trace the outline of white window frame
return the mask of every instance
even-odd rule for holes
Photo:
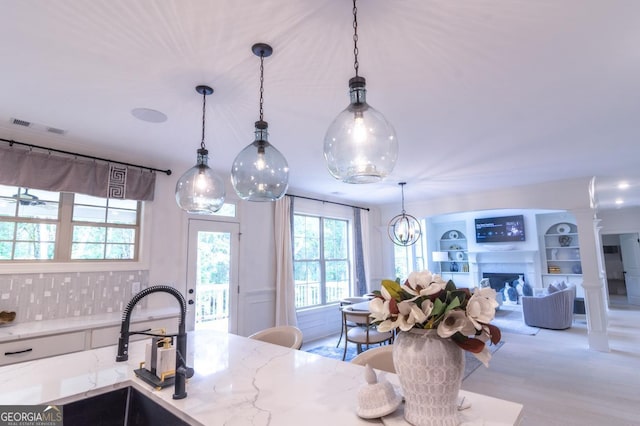
[[[39,273],[74,272],[89,272],[98,270],[123,271],[145,269],[149,268],[148,250],[144,249],[148,246],[149,236],[146,230],[151,221],[153,207],[153,203],[139,202],[138,217],[138,227],[136,233],[137,259],[107,259],[103,260],[87,259],[71,260],[70,255],[73,222],[71,222],[73,206],[73,194],[61,192],[57,227],[56,250],[56,259],[50,260],[6,260],[0,261],[4,273],[33,273],[35,265]],[[61,250],[69,253],[60,257],[57,253]],[[69,226],[68,232],[63,231],[63,226]],[[94,223],[92,224],[99,226],[101,224]],[[63,224],[63,220],[69,222]]]
[[[354,261],[354,240],[355,236],[353,227],[354,223],[353,210],[352,208],[329,203],[324,203],[300,198],[296,198],[294,202],[294,214],[313,216],[330,219],[343,220],[347,222],[349,239],[347,251],[348,253],[348,263],[349,295],[353,295],[355,290]],[[296,308],[299,311],[303,311],[337,304],[337,301],[330,302]],[[320,285],[325,286],[324,281]],[[296,231],[292,230],[292,233]]]

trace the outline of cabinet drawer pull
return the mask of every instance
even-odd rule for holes
[[[4,354],[5,356],[14,355],[20,354],[32,351],[34,349],[30,348],[27,348],[29,349],[19,350],[21,351],[5,352]]]

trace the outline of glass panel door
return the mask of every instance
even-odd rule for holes
[[[227,332],[235,333],[237,329],[237,298],[238,292],[237,269],[239,225],[235,223],[199,220],[189,220],[189,228],[187,286],[189,309],[187,324],[188,330],[211,328]]]

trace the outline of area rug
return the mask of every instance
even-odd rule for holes
[[[342,360],[344,347],[326,346],[319,346],[305,351],[333,359]],[[465,351],[465,371],[463,376],[463,380],[465,379],[482,364],[477,358],[470,353]],[[355,346],[350,346],[347,350],[345,361],[349,361],[357,355],[357,351]],[[490,345],[489,349],[492,354],[499,349],[504,343],[503,341],[495,345]]]
[[[529,335],[536,335],[540,330],[539,328],[527,326],[523,321],[521,306],[517,305],[502,305],[496,312],[494,320],[490,322],[499,328],[504,333],[511,333]]]

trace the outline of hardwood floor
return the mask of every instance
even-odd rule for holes
[[[586,426],[601,426],[640,425],[640,308],[617,303],[609,311],[609,323],[608,328],[610,352],[599,352],[588,349],[586,320],[584,315],[575,315],[573,327],[567,330],[559,331],[541,329],[536,336],[503,333],[504,344],[492,357],[489,368],[480,367],[463,382],[462,389],[520,403],[524,405],[522,425],[527,426]],[[338,335],[328,339],[307,343],[302,350],[324,344],[336,344]]]

